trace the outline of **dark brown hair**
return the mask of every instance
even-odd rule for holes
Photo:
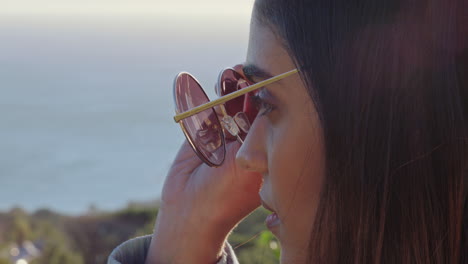
[[[433,0],[256,0],[254,18],[271,27],[281,40],[299,68],[319,114],[325,137],[327,172],[321,195],[321,199],[310,240],[310,263],[468,263],[467,229],[468,125],[468,54],[466,37],[467,23],[463,15],[468,8],[462,1]]]

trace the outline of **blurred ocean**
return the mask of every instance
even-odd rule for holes
[[[202,19],[195,17],[178,18],[172,16],[147,18],[143,17],[36,17],[2,16],[0,23],[0,212],[18,206],[30,210],[47,208],[70,214],[84,213],[91,205],[104,210],[113,210],[124,206],[131,201],[144,201],[158,198],[169,166],[184,137],[178,125],[173,120],[172,81],[177,72],[184,70],[193,73],[209,91],[211,98],[214,83],[221,69],[244,61],[247,47],[249,19],[223,16]]]

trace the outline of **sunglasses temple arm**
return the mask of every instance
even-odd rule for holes
[[[182,113],[177,113],[174,117],[174,121],[178,123],[181,120],[189,117],[206,110],[213,107],[224,103],[235,98],[248,93],[255,90],[287,77],[298,72],[299,72],[298,68],[290,71],[268,79],[252,85],[243,89],[226,95],[219,98],[215,100],[196,107],[192,109]]]

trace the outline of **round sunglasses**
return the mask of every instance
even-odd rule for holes
[[[186,72],[182,72],[177,75],[174,82],[174,97],[176,109],[175,122],[180,123],[182,129],[188,141],[192,148],[201,160],[211,167],[219,167],[224,161],[226,153],[226,141],[233,141],[237,140],[242,144],[258,112],[257,106],[255,102],[255,94],[258,89],[287,77],[298,72],[298,68],[257,83],[251,81],[244,75],[241,64],[232,68],[224,69],[219,75],[215,88],[216,94],[221,97],[211,102],[198,81],[190,74]]]

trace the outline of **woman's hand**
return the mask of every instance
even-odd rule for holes
[[[162,202],[157,219],[153,237],[147,259],[145,264],[164,263],[215,263],[221,252],[228,234],[238,222],[260,205],[259,191],[263,177],[257,173],[245,171],[236,166],[235,156],[240,146],[239,142],[228,142],[226,148],[226,158],[222,166],[218,168],[212,168],[203,163],[194,152],[186,141],[179,151],[166,179],[162,194]]]

